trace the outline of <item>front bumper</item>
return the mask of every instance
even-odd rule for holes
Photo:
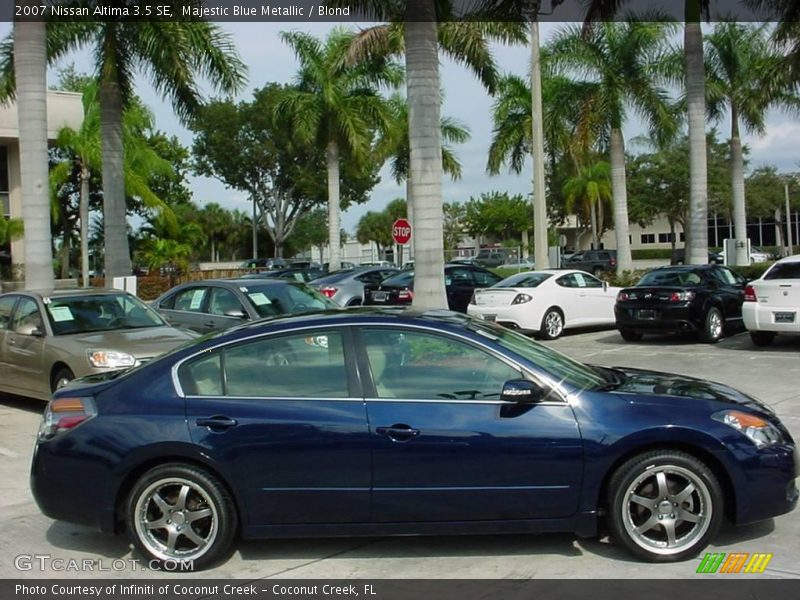
[[[795,444],[785,444],[770,448],[754,451],[751,457],[744,461],[745,468],[742,474],[744,480],[737,485],[735,519],[736,525],[743,525],[775,517],[789,512],[796,508],[799,496],[796,479],[800,474],[800,454]]]

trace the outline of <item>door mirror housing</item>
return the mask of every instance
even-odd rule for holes
[[[28,325],[23,325],[17,328],[15,332],[18,334],[23,335],[34,337],[44,337],[44,332],[41,327],[33,324],[26,324]]]
[[[608,286],[608,281],[603,280],[602,285],[603,291],[606,292],[607,292],[609,285]]]
[[[224,316],[229,317],[243,319],[247,319],[246,313],[240,309],[233,310],[225,311]]]
[[[500,399],[503,401],[524,404],[531,404],[543,401],[551,391],[536,382],[525,379],[514,379],[506,382],[503,387]]]

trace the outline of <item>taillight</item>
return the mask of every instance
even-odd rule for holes
[[[609,266],[611,267],[615,267],[617,262],[615,258],[611,257],[609,261]]]
[[[407,290],[401,290],[398,294],[398,299],[401,300],[406,300],[410,301],[413,300],[413,291],[409,290],[405,289]]]
[[[630,297],[629,293],[623,291],[618,293],[617,300],[618,302],[622,302],[626,301],[630,299]]]
[[[329,298],[333,298],[334,295],[338,292],[338,288],[331,286],[325,286],[319,289],[319,291],[324,295]]]
[[[38,434],[39,440],[48,440],[75,427],[96,416],[97,412],[93,399],[86,397],[65,397],[55,399],[50,402],[43,415]]]
[[[526,303],[532,301],[532,296],[524,293],[519,293],[511,302],[512,305],[517,305]]]
[[[744,295],[744,302],[757,302],[757,295],[755,290],[753,286],[748,285],[745,290]]]
[[[672,302],[680,302],[689,301],[693,300],[695,296],[695,292],[691,291],[685,291],[681,292],[673,292],[668,299]]]

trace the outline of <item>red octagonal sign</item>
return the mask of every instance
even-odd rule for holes
[[[407,219],[401,218],[393,222],[392,231],[392,237],[396,244],[405,245],[410,241],[412,232],[410,224]]]

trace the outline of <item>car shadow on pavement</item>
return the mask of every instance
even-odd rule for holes
[[[2,406],[19,410],[23,410],[31,413],[42,414],[48,404],[38,399],[2,393],[0,396],[0,408]]]
[[[97,555],[101,557],[113,559],[123,557],[130,552],[131,546],[128,539],[125,535],[108,535],[92,528],[58,521],[51,524],[46,533],[46,539],[53,547],[72,552],[83,552]]]

